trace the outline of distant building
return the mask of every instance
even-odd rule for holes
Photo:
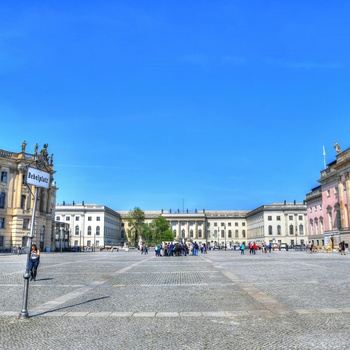
[[[54,244],[53,229],[53,221],[56,198],[56,185],[53,181],[53,156],[48,157],[47,148],[47,143],[38,154],[38,145],[35,145],[33,153],[26,153],[26,142],[24,141],[22,145],[22,152],[16,152],[0,150],[0,251],[10,251],[15,247],[27,247],[29,234],[32,222],[32,213],[34,201],[34,186],[29,186],[25,183],[27,167],[38,168],[50,174],[51,179],[49,189],[39,188],[39,193],[36,211],[33,242],[39,247],[41,251],[52,248]]]
[[[122,244],[121,235],[122,220],[120,214],[106,206],[93,204],[58,204],[56,207],[55,218],[56,222],[62,222],[69,225],[69,231],[67,235],[69,236],[69,246],[84,248],[91,247],[118,246]],[[59,239],[55,247],[59,247],[60,242]]]
[[[317,245],[323,245],[330,248],[337,248],[340,241],[345,241],[348,246],[350,243],[350,212],[349,208],[350,202],[350,148],[342,151],[337,143],[335,147],[337,152],[336,160],[327,165],[326,169],[321,171],[321,177],[318,181],[321,185],[307,195],[307,214],[310,227],[309,236],[309,240],[313,242]]]
[[[322,189],[321,185],[312,189],[311,192],[306,195],[307,212],[308,228],[308,240],[314,243],[314,245],[319,246],[324,245],[324,219],[322,197]]]
[[[193,242],[195,241],[200,244],[205,243],[212,246],[229,247],[235,246],[253,241],[259,244],[266,242],[275,244],[286,243],[290,245],[307,243],[306,224],[307,224],[306,213],[306,205],[303,203],[287,203],[285,202],[262,206],[252,211],[246,210],[218,210],[184,211],[176,210],[144,211],[146,216],[145,223],[149,223],[158,216],[162,216],[170,223],[170,228],[174,234],[174,240],[179,241]],[[129,216],[129,211],[119,211],[123,219],[122,235],[127,242],[128,232],[128,228],[131,228],[131,224],[125,219]]]
[[[298,202],[288,203],[286,201],[283,203],[274,203],[270,205],[264,205],[247,213],[247,229],[248,235],[247,240],[255,242],[260,244],[264,242],[278,244],[285,243],[293,246],[297,244],[302,245],[307,243],[307,226],[306,203],[296,203]]]

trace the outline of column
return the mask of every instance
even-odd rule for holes
[[[347,199],[347,208],[346,227],[349,227],[350,225],[350,173],[346,173],[345,176],[346,191]]]
[[[19,170],[17,176],[16,175],[15,186],[16,195],[15,200],[15,208],[20,208],[21,204],[22,190],[22,186],[23,170]],[[31,196],[27,199],[30,200]],[[24,207],[23,209],[25,209]],[[8,177],[9,179],[9,176]]]
[[[345,226],[344,213],[345,215],[344,206],[344,201],[343,197],[344,193],[344,186],[342,182],[342,178],[343,177],[339,176],[338,181],[338,195],[340,207],[340,212],[341,228],[344,228]],[[338,229],[340,229],[339,226]]]

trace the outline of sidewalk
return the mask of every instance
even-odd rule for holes
[[[121,252],[70,253],[42,253],[37,282],[30,282],[28,307],[31,317],[26,320],[19,320],[23,295],[23,279],[26,257],[9,254],[0,255],[0,332],[2,349],[23,349],[28,348],[53,349],[154,349],[155,345],[165,349],[348,349],[348,326],[350,322],[350,258],[336,253],[275,252],[264,254],[260,252],[253,256],[248,254],[243,256],[237,251],[214,251],[194,257],[154,257],[152,253],[146,256],[139,254],[135,251]]]

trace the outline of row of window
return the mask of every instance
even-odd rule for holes
[[[290,225],[289,228],[289,234],[292,235],[296,234],[297,233],[294,227],[294,225]],[[304,235],[304,226],[300,224],[299,227],[299,235]],[[273,227],[270,225],[268,228],[268,233],[269,235],[273,235]],[[282,234],[281,227],[279,224],[277,227],[277,235],[281,235]]]
[[[225,227],[226,225],[226,223],[224,222],[222,222],[220,223],[221,227]],[[240,226],[239,225],[239,222],[235,222],[234,225],[236,227]],[[229,221],[227,224],[228,227],[231,227],[232,225],[231,221],[230,223]],[[216,227],[219,225],[217,224],[219,223],[215,222],[213,223],[214,227]],[[207,225],[208,228],[210,226],[210,222],[208,222]],[[245,227],[245,222],[241,222],[243,227],[244,225]]]
[[[87,246],[90,247],[92,246],[92,244],[91,240],[87,240],[86,243]],[[74,246],[78,247],[79,245],[79,241],[77,240],[74,241]],[[100,246],[100,244],[99,240],[96,240],[95,242],[95,246],[98,247]]]
[[[70,218],[70,216],[66,216],[65,219],[65,221],[70,221],[71,216]],[[79,221],[80,220],[80,216],[76,216],[75,219],[75,221]],[[92,216],[88,216],[87,219],[88,221],[92,221]],[[96,221],[100,221],[100,217],[98,215],[96,218]],[[60,221],[60,216],[57,216],[56,219],[56,221]]]
[[[81,232],[79,227],[77,224],[75,227],[75,235],[80,235]],[[87,235],[92,235],[92,227],[90,226],[88,226],[87,231]],[[100,226],[98,226],[97,225],[96,230],[95,234],[97,235],[100,235]]]
[[[336,187],[333,188],[334,194],[335,195],[337,195],[339,193],[339,189],[337,185]],[[331,195],[331,189],[327,189],[326,192],[327,197],[330,197]],[[347,184],[343,183],[343,190],[346,191],[346,185]]]
[[[29,229],[30,227],[30,220],[29,218],[25,218],[24,220],[23,218],[23,229]],[[5,228],[5,219],[4,217],[0,217],[0,228]]]
[[[294,215],[289,215],[288,217],[289,221],[293,221],[294,219]],[[298,215],[298,220],[301,221],[304,219],[303,215]],[[281,216],[277,215],[279,216],[276,216],[276,221],[281,221]],[[273,220],[272,216],[268,216],[268,221],[272,221]]]

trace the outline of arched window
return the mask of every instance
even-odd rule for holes
[[[225,238],[224,230],[221,230],[221,238]]]
[[[6,197],[4,192],[0,193],[0,208],[3,209],[5,208],[5,197]]]
[[[173,230],[174,238],[176,235],[176,229]]]
[[[281,227],[279,224],[277,227],[277,235],[281,235]]]
[[[237,230],[235,230],[235,238],[239,238],[239,231]]]
[[[191,228],[190,233],[190,237],[193,238],[193,230]]]
[[[87,234],[90,235],[91,235],[91,226],[88,226],[88,230]]]
[[[75,235],[79,235],[79,227],[77,224],[75,227]]]
[[[232,232],[230,229],[228,232],[228,237],[231,238],[232,238]]]
[[[100,226],[97,226],[96,229],[96,235],[100,235]]]
[[[289,234],[292,235],[294,234],[294,227],[295,226],[291,225],[289,227]]]
[[[242,237],[245,238],[246,237],[246,233],[244,229],[242,232]]]
[[[268,228],[268,234],[271,235],[273,234],[272,225],[269,225]]]
[[[300,235],[304,235],[304,228],[302,224],[300,224],[299,227],[299,233]]]
[[[181,237],[184,238],[185,238],[185,231],[183,228],[181,232]]]
[[[198,231],[198,237],[201,238],[202,238],[202,231],[200,228]]]

